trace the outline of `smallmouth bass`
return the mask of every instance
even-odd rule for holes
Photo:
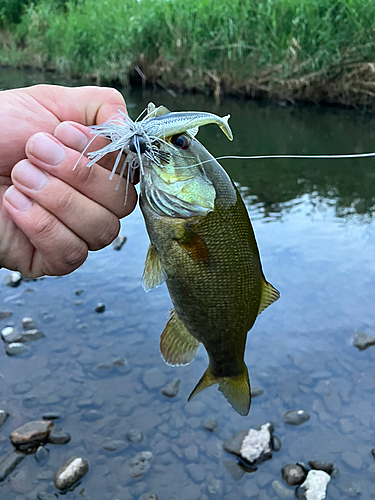
[[[156,108],[151,102],[146,117],[137,123],[127,118],[126,134],[111,136],[103,125],[99,134],[112,139],[112,150],[119,150],[127,155],[128,169],[141,167],[140,204],[150,239],[143,278],[143,286],[147,292],[165,281],[174,307],[160,340],[160,350],[165,361],[171,365],[186,365],[192,361],[199,346],[203,343],[209,358],[209,366],[188,399],[214,384],[218,384],[220,390],[235,410],[242,415],[248,415],[251,399],[248,372],[244,359],[247,334],[259,314],[279,297],[279,293],[264,277],[257,245],[249,216],[239,193],[227,173],[195,137],[199,126],[209,123],[217,123],[230,140],[233,136],[228,124],[228,117],[221,118],[209,113],[172,113],[163,106]],[[91,153],[92,161],[96,161],[105,151]]]

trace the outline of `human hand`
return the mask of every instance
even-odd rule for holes
[[[73,172],[73,167],[92,136],[87,126],[102,123],[116,114],[119,109],[126,111],[125,103],[120,93],[113,89],[96,87],[70,88],[46,85],[0,92],[0,152],[0,265],[18,271],[29,277],[67,274],[81,265],[86,258],[89,250],[97,250],[106,246],[117,236],[120,226],[119,219],[129,214],[136,205],[137,195],[133,185],[129,186],[127,204],[124,206],[125,192],[125,180],[121,181],[119,190],[115,191],[118,175],[110,182],[108,170],[113,164],[113,156],[104,157],[100,163],[87,168],[88,158],[83,157]],[[103,138],[97,138],[87,152],[99,149],[107,143]]]

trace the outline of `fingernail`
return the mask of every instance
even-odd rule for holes
[[[16,209],[20,211],[25,211],[29,209],[32,205],[32,201],[22,193],[13,186],[10,186],[4,194],[4,198]]]
[[[52,166],[55,166],[59,164],[63,161],[65,157],[65,153],[64,149],[57,141],[53,139],[49,136],[43,133],[38,133],[33,136],[29,141],[28,146],[28,152],[43,162]]]
[[[12,173],[14,179],[21,184],[30,189],[39,190],[43,188],[47,181],[47,177],[45,173],[34,166],[30,162],[26,160],[27,161],[22,161],[15,166]]]
[[[55,136],[59,138],[66,146],[76,150],[77,151],[82,151],[86,147],[88,143],[88,139],[85,134],[72,124],[68,122],[62,122],[56,127],[55,132]]]

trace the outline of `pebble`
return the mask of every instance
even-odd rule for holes
[[[10,343],[19,341],[22,337],[22,335],[17,329],[17,328],[10,326],[9,326],[2,329],[1,334],[2,340],[5,342]]]
[[[43,446],[39,446],[34,455],[35,459],[38,463],[40,463],[48,459],[49,454],[49,450]]]
[[[363,332],[360,331],[359,330],[353,340],[353,345],[359,350],[364,350],[371,346],[375,345],[375,338]]]
[[[23,354],[29,350],[29,346],[26,345],[22,343],[16,342],[14,342],[7,345],[5,350],[7,355],[10,356],[15,356]]]
[[[317,470],[321,470],[325,472],[330,475],[332,473],[334,466],[332,463],[325,462],[317,460],[315,461],[309,461],[308,463],[311,468],[312,469]]]
[[[124,358],[122,357],[118,357],[114,359],[112,363],[114,367],[115,366],[120,367],[126,366],[128,365],[128,361]]]
[[[120,235],[113,241],[112,248],[117,251],[121,250],[121,249],[127,240],[126,236]]]
[[[361,491],[360,487],[357,483],[353,482],[347,482],[345,483],[341,483],[339,486],[342,492],[346,495],[350,497],[360,497]]]
[[[85,476],[89,469],[89,465],[88,461],[80,457],[71,457],[63,463],[56,472],[54,478],[54,483],[57,489],[61,490],[65,490],[69,488]]]
[[[272,483],[272,487],[275,492],[279,498],[287,499],[290,498],[294,498],[294,492],[285,487],[280,481],[276,480],[275,479]]]
[[[89,422],[93,422],[100,419],[104,417],[104,415],[100,412],[97,410],[88,410],[88,411],[81,414],[81,420]]]
[[[283,418],[284,423],[288,424],[289,425],[297,426],[302,424],[306,422],[310,419],[310,415],[306,412],[304,410],[298,409],[296,410],[290,410],[284,413]]]
[[[217,420],[213,419],[211,420],[210,420],[203,426],[205,430],[209,431],[210,432],[215,432],[218,428],[219,425]]]
[[[349,451],[344,451],[341,456],[344,462],[355,469],[359,470],[362,466],[362,459],[360,455],[358,453],[348,450]]]
[[[240,452],[241,458],[251,465],[262,462],[271,458],[272,457],[271,442],[273,427],[271,423],[265,423],[258,429],[250,429],[246,436],[245,436],[241,445]]]
[[[130,467],[130,477],[137,478],[143,476],[150,468],[150,461],[152,457],[152,453],[149,451],[144,451],[139,453],[132,458],[129,463]]]
[[[13,314],[13,312],[9,311],[0,311],[0,321],[8,318],[12,316]]]
[[[21,452],[17,451],[13,451],[0,461],[0,482],[6,479],[21,461],[25,458],[25,454]]]
[[[42,419],[45,420],[54,420],[61,419],[62,417],[61,413],[56,412],[52,411],[48,412],[47,412],[42,415]]]
[[[223,487],[224,485],[223,481],[218,479],[214,479],[208,486],[207,489],[209,494],[213,496],[221,496],[223,491]]]
[[[103,448],[104,450],[112,452],[119,451],[121,451],[127,448],[128,447],[128,443],[126,441],[120,440],[112,440],[104,445]]]
[[[21,341],[24,342],[31,342],[39,340],[45,338],[45,334],[41,331],[37,329],[31,329],[26,331],[22,334]]]
[[[240,452],[242,443],[245,437],[248,433],[248,430],[242,430],[237,433],[231,438],[224,442],[223,447],[226,451],[235,455],[240,456]]]
[[[22,320],[22,326],[24,330],[29,330],[36,329],[37,327],[37,322],[33,319],[30,317],[24,317]]]
[[[95,308],[95,312],[99,313],[103,313],[104,312],[106,308],[105,304],[101,303],[98,303],[96,307]]]
[[[10,415],[6,411],[2,410],[0,410],[0,429],[3,426]]]
[[[71,441],[71,435],[67,432],[66,431],[53,429],[50,433],[48,439],[49,443],[57,445],[61,445],[66,444]]]
[[[309,471],[306,479],[302,485],[296,489],[296,495],[299,500],[324,500],[326,496],[326,491],[327,485],[330,480],[330,476],[326,472],[322,471],[314,470]]]
[[[54,428],[54,423],[49,421],[33,421],[25,424],[15,430],[11,433],[9,437],[12,443],[16,448],[25,449],[35,446],[46,441],[50,432]]]
[[[186,458],[189,462],[197,461],[198,457],[199,457],[197,445],[193,444],[191,444],[184,449],[184,453]]]
[[[166,376],[165,375],[162,371],[157,368],[152,368],[150,369],[145,371],[143,378],[144,383],[148,389],[152,389],[161,387],[165,384],[166,380]]]
[[[169,398],[173,398],[177,396],[179,392],[181,381],[181,379],[174,379],[164,387],[161,389],[161,393],[165,396]]]
[[[264,394],[264,390],[260,388],[256,387],[252,387],[251,390],[251,397],[253,398],[258,397]]]
[[[276,436],[272,436],[271,442],[271,446],[272,450],[276,452],[280,451],[280,450],[282,446],[281,440]]]
[[[303,467],[297,464],[288,464],[281,469],[281,474],[283,479],[288,486],[292,486],[301,485],[304,481],[307,475],[307,474]]]
[[[32,386],[30,383],[26,382],[22,383],[19,383],[15,385],[13,389],[13,393],[19,395],[25,394],[31,390]]]
[[[80,296],[83,292],[84,294],[84,289],[78,289],[76,290],[75,291],[75,295]]]
[[[129,442],[134,443],[139,443],[142,441],[144,437],[143,432],[137,429],[131,429],[130,431],[126,433],[126,437]]]
[[[4,281],[6,285],[14,288],[19,286],[21,283],[22,279],[22,275],[18,272],[12,272],[12,273],[4,277]]]
[[[158,500],[158,495],[156,493],[152,492],[146,492],[140,496],[138,500]]]
[[[375,449],[374,447],[371,451],[372,456],[375,458]]]
[[[222,462],[226,469],[233,478],[235,481],[239,481],[243,476],[245,472],[244,468],[238,463],[232,460],[226,460]]]

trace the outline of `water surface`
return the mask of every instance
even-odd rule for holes
[[[110,247],[91,254],[85,264],[70,276],[25,282],[15,290],[0,284],[1,309],[13,310],[13,317],[0,323],[20,326],[23,316],[34,317],[47,337],[32,345],[28,355],[10,358],[0,349],[0,407],[12,415],[0,431],[0,458],[12,450],[7,437],[14,428],[53,409],[64,416],[55,424],[72,434],[69,445],[51,446],[49,460],[41,465],[28,456],[5,482],[0,484],[0,498],[15,500],[36,500],[38,491],[56,492],[51,482],[55,470],[66,458],[76,455],[89,459],[90,471],[78,487],[65,495],[65,499],[136,500],[146,491],[155,491],[161,499],[192,500],[209,498],[231,500],[277,498],[271,482],[281,479],[280,470],[284,465],[298,461],[331,460],[341,473],[329,483],[327,498],[348,498],[356,492],[363,499],[374,498],[374,459],[370,452],[375,446],[374,377],[375,347],[359,353],[351,343],[357,329],[374,334],[375,248],[374,200],[375,186],[375,159],[357,160],[226,160],[222,163],[240,188],[253,222],[266,277],[281,293],[281,299],[261,315],[248,336],[246,359],[253,385],[264,389],[264,395],[253,399],[250,414],[244,418],[236,414],[214,386],[187,403],[187,397],[207,366],[207,356],[202,348],[192,364],[181,369],[166,366],[159,355],[158,344],[171,304],[165,285],[145,295],[140,283],[148,240],[139,208],[122,222],[121,233],[129,238],[120,253]],[[374,118],[352,110],[282,107],[228,99],[218,104],[204,96],[171,97],[166,93],[132,92],[125,93],[131,116],[135,118],[150,100],[177,110],[201,110],[230,115],[235,139],[231,144],[215,126],[204,127],[198,137],[214,155],[295,154],[328,154],[366,152],[375,150]],[[273,421],[283,448],[254,472],[235,482],[222,462],[234,459],[222,450],[222,443],[237,431]],[[150,470],[141,479],[129,479],[127,464],[137,451],[150,450],[153,454]],[[47,75],[0,72],[0,87],[7,88],[51,80]],[[133,428],[143,431],[145,440],[116,453],[102,450],[107,441],[123,438]],[[310,420],[299,427],[288,427],[282,420],[283,412],[300,407],[311,414]],[[180,393],[175,399],[164,398],[159,389],[178,376],[182,381]],[[219,429],[213,434],[204,430],[203,425],[212,418],[218,419]],[[120,356],[129,362],[125,367],[102,368]],[[98,302],[106,304],[106,311],[100,315],[93,310]],[[203,473],[197,476],[191,464],[197,464]]]

